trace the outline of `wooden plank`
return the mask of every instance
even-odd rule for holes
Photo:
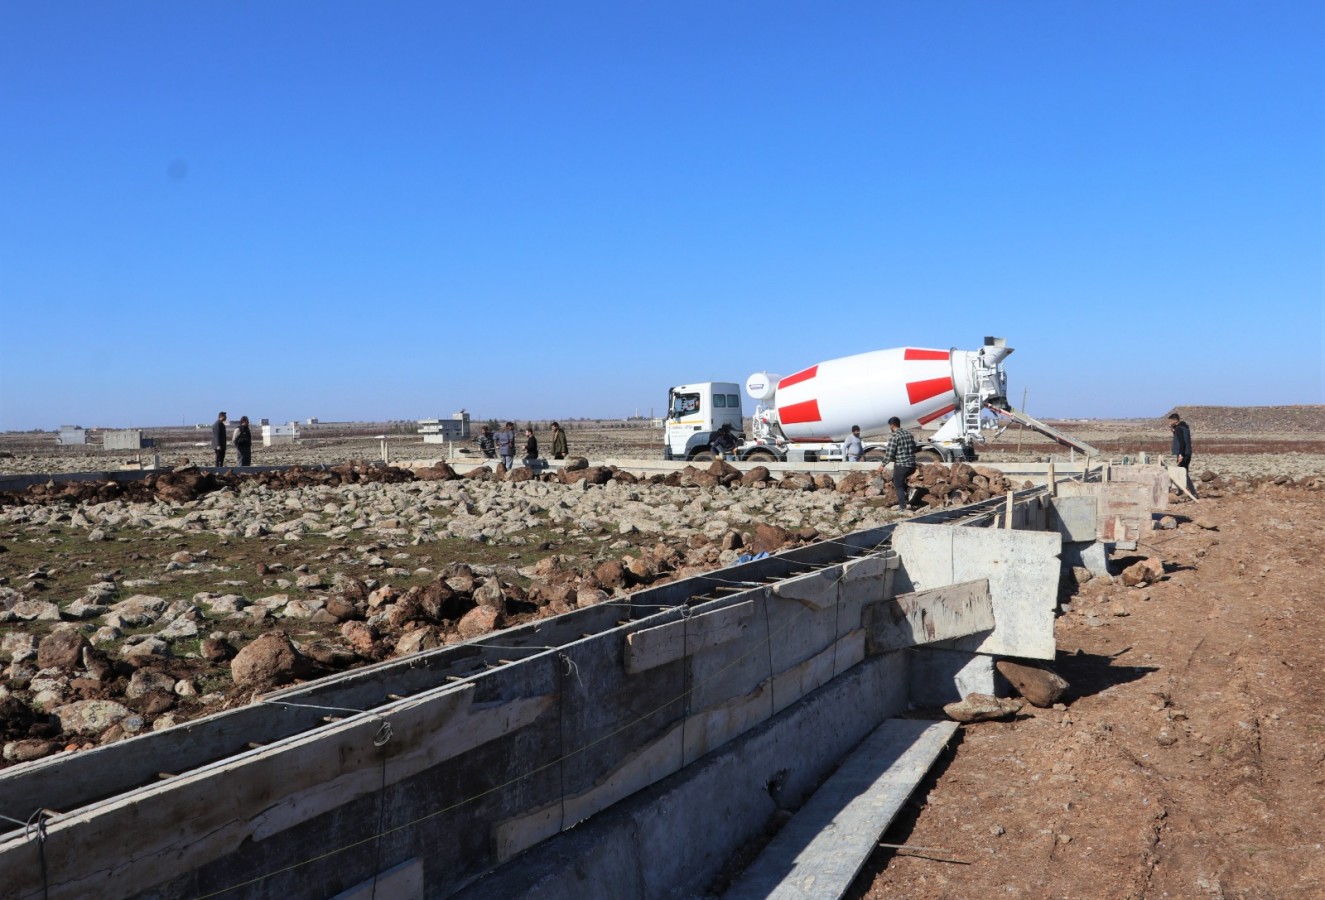
[[[872,654],[990,631],[995,625],[988,579],[980,579],[906,594],[872,604],[866,608],[866,621],[869,639],[868,652]]]
[[[843,567],[834,566],[782,581],[773,586],[774,595],[781,598],[796,600],[814,610],[822,610],[837,603],[838,597],[838,587],[843,575]]]
[[[625,639],[624,667],[627,674],[637,674],[707,648],[717,646],[739,638],[749,625],[754,613],[754,601],[746,601],[709,612],[692,615],[683,620],[640,630],[627,635]]]
[[[756,860],[724,894],[725,900],[753,900],[770,897],[779,900],[821,900],[843,896],[890,823],[957,728],[957,723],[891,719],[872,732],[774,838]]]

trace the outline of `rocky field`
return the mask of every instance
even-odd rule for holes
[[[622,595],[635,587],[728,565],[740,556],[828,538],[895,519],[888,479],[864,472],[838,478],[737,471],[721,464],[647,479],[582,461],[561,475],[456,476],[444,463],[412,471],[344,461],[348,452],[375,457],[376,439],[350,436],[288,452],[331,467],[242,475],[185,468],[131,484],[42,485],[0,499],[0,734],[5,765],[90,747],[244,703],[274,685],[417,651]],[[1278,896],[1325,891],[1324,833],[1300,798],[1325,794],[1325,720],[1317,700],[1325,686],[1325,581],[1318,536],[1325,525],[1325,451],[1312,432],[1246,430],[1221,436],[1186,409],[1195,431],[1199,502],[1178,504],[1137,553],[1116,559],[1117,578],[1064,573],[1057,667],[1072,687],[1052,709],[1027,706],[1012,720],[971,725],[886,841],[940,852],[879,851],[855,896],[962,897],[991,890],[1012,896]],[[1009,487],[992,465],[1063,452],[1037,436],[1007,431],[973,467],[926,467],[914,481],[927,506],[965,502]],[[1162,421],[1061,424],[1119,457],[1168,451]],[[572,436],[573,448],[595,447],[594,457],[656,455],[657,431],[614,428]],[[106,456],[35,450],[0,460],[5,470],[47,471]],[[403,439],[392,445],[395,458],[429,459],[434,447]],[[1123,569],[1140,561],[1149,578],[1122,577]],[[258,464],[295,459],[257,450]]]

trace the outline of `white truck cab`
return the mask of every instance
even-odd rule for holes
[[[738,439],[742,440],[743,415],[742,410],[741,385],[730,382],[702,382],[671,387],[668,393],[667,416],[664,428],[664,459],[688,460],[712,458],[709,449],[710,436],[725,424],[730,424]]]

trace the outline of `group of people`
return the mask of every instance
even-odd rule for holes
[[[494,432],[489,425],[482,426],[477,441],[480,450],[484,457],[490,459],[500,459],[507,470],[513,469],[516,451],[517,436],[514,423],[507,421],[501,430]],[[537,438],[532,428],[525,428],[524,433],[524,443],[522,461],[526,467],[534,468],[534,461],[539,458],[539,447]],[[550,426],[552,434],[551,447],[553,458],[559,460],[566,458],[568,451],[568,444],[565,432],[555,420]]]
[[[252,441],[248,416],[241,416],[229,441],[234,445],[238,458],[238,465],[242,467],[250,466]],[[215,455],[215,467],[224,467],[228,442],[227,427],[227,412],[220,411],[212,427],[211,438],[211,445]]]

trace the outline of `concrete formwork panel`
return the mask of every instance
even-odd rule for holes
[[[1112,481],[1104,483],[1083,483],[1069,482],[1059,485],[1059,494],[1061,498],[1092,497],[1097,501],[1096,539],[1103,542],[1134,546],[1143,534],[1151,530],[1153,505],[1151,501],[1153,485],[1143,482]]]
[[[1094,496],[1061,496],[1053,499],[1052,508],[1051,525],[1062,537],[1063,543],[1094,541],[1098,530],[1098,499]]]
[[[893,534],[893,547],[900,557],[899,589],[920,590],[987,578],[996,626],[989,634],[957,639],[949,645],[953,648],[990,654],[1052,660],[1056,652],[1053,625],[1060,571],[1061,537],[1055,532],[1033,532],[1004,529],[954,528],[937,525],[902,523]]]
[[[455,895],[460,900],[531,897],[549,900],[690,897],[702,895],[734,851],[760,833],[778,808],[795,808],[833,766],[884,719],[905,709],[909,652],[895,652],[871,658],[772,719],[687,768],[574,829],[546,841]]]

